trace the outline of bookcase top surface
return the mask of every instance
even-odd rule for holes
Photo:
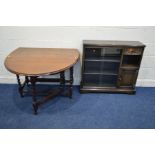
[[[88,45],[103,46],[125,46],[140,47],[144,47],[146,46],[142,43],[138,41],[128,41],[114,40],[83,40],[83,44]]]

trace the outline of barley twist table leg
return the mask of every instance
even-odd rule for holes
[[[23,89],[20,79],[19,75],[16,75],[18,84],[18,90],[20,94],[21,97],[25,97],[23,95]]]
[[[69,92],[69,97],[72,98],[72,90],[73,78],[73,67],[71,67],[70,70],[70,79]]]
[[[38,77],[30,77],[30,79],[32,87],[32,93],[33,105],[34,113],[36,116],[38,108],[36,96],[36,78]]]
[[[63,70],[61,73],[60,71],[60,89],[63,90],[64,90],[65,82],[65,75]]]
[[[25,76],[26,85],[29,86],[29,77],[27,76]]]

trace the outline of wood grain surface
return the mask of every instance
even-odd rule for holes
[[[15,50],[7,56],[4,63],[6,68],[11,72],[20,75],[26,75],[33,76],[46,75],[58,73],[67,69],[74,65],[78,60],[79,58],[79,51],[76,49],[53,48],[29,48],[21,47]]]
[[[146,46],[142,43],[138,41],[125,41],[111,40],[85,40],[84,39],[83,44],[87,45],[96,46],[113,46],[117,47],[118,46],[122,47],[124,46],[127,47],[125,46],[131,47],[129,46],[134,47],[144,47]]]

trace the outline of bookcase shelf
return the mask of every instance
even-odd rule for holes
[[[80,88],[80,92],[84,93],[87,92],[112,92],[131,93],[135,93],[135,86],[142,57],[145,46],[145,45],[137,41],[112,41],[90,40],[86,40],[84,41],[83,42],[83,49],[82,70],[82,76]]]
[[[123,65],[122,64],[121,69],[126,69],[133,70],[131,69],[135,70],[140,68],[139,67],[138,65],[133,65],[129,64],[131,65]]]
[[[119,74],[115,71],[103,71],[101,72],[86,72],[82,74],[88,74],[92,75],[96,74],[103,75],[111,75],[115,76]]]
[[[120,57],[116,57],[108,56],[110,57],[105,57],[95,58],[91,57],[93,58],[87,58],[83,61],[98,61],[109,62],[113,62],[120,63]]]

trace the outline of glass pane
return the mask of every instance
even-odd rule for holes
[[[112,87],[116,86],[117,78],[117,76],[105,75],[101,75],[95,74],[93,75],[89,74],[85,74],[84,77],[84,85],[93,86],[101,87],[106,86],[114,86]]]
[[[100,58],[101,56],[101,48],[86,48],[85,52],[85,56],[86,60],[88,58],[95,58],[93,59],[97,58]]]
[[[110,57],[114,56],[115,57],[120,56],[121,52],[121,49],[112,47],[104,47],[106,48],[102,48],[101,53],[102,58],[103,57],[108,56],[112,56]]]
[[[107,71],[111,72],[118,73],[119,67],[119,63],[110,62],[112,63],[108,62],[100,61],[85,61],[85,65],[84,66],[85,72],[89,72],[87,73],[92,72],[98,72],[96,73],[109,72]]]
[[[99,59],[103,58],[102,59],[106,57],[112,58],[115,57],[116,59],[120,58],[121,53],[122,49],[113,47],[105,47],[101,48],[86,48],[85,51],[85,59],[90,59],[88,58],[93,59]]]

